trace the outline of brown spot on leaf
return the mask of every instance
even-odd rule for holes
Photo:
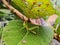
[[[49,5],[50,4],[46,4],[48,8]]]
[[[37,5],[40,7],[41,5],[42,4]]]
[[[33,2],[33,5],[37,4],[35,3],[37,2]]]
[[[36,10],[39,12],[41,10]]]

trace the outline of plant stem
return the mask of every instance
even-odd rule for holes
[[[10,5],[6,0],[2,0],[2,1],[7,8],[14,13],[20,18],[25,21],[29,21],[27,20],[29,19],[20,12]]]

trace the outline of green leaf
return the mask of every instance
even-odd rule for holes
[[[0,9],[0,12],[2,12],[6,14],[11,14],[11,12],[7,9]]]
[[[1,2],[0,4],[0,9],[6,9],[6,6],[5,8]]]
[[[55,26],[55,29],[58,23],[59,25],[60,19],[60,18],[58,17],[55,22],[54,28]]]
[[[19,20],[12,20],[14,21],[10,21],[8,25],[7,23],[7,26],[4,28],[2,36],[4,38],[2,38],[4,42],[5,45],[49,45],[51,41],[53,38],[53,29],[49,26],[38,26],[40,27],[34,30],[37,34],[33,34],[32,32],[26,30],[24,26],[23,25],[23,21]],[[31,23],[31,25],[32,25],[32,24]]]
[[[60,12],[56,10],[56,14],[58,15],[58,18],[56,19],[54,27],[57,28],[57,25],[59,25],[57,30],[56,33],[59,34],[60,34],[60,24],[59,26],[60,22]]]
[[[57,34],[59,34],[60,36],[60,24],[57,30]]]
[[[0,9],[0,16],[1,20],[12,20],[16,18],[17,17],[13,14],[7,9]]]
[[[9,16],[7,15],[12,13],[8,10],[6,9],[5,9],[0,9],[0,17],[4,17]]]
[[[60,12],[57,10],[56,9],[56,13],[59,17],[60,16]]]
[[[57,16],[58,14],[58,18],[56,19],[54,27],[56,27],[57,23],[58,25],[60,21],[60,13],[57,9],[56,11]]]
[[[2,28],[0,28],[0,39],[2,35]]]

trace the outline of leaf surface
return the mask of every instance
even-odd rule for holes
[[[9,21],[9,25],[8,23],[7,25],[4,29],[3,31],[2,38],[4,42],[5,45],[49,45],[51,41],[53,38],[53,29],[49,26],[39,26],[39,28],[33,30],[38,34],[35,34],[29,31],[27,31],[23,25],[23,21],[19,20],[14,20],[10,22]],[[31,23],[31,25],[32,25],[32,24]]]

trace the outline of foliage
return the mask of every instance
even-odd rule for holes
[[[57,34],[59,34],[60,36],[60,25],[59,25],[57,30]]]
[[[57,9],[56,11],[56,14],[58,14],[58,18],[56,19],[54,27],[57,28],[56,33],[59,34],[60,34],[60,13]]]
[[[20,20],[17,16],[14,16],[15,14],[12,14],[12,12],[10,12],[8,9],[6,9],[6,7],[3,6],[3,4],[0,5],[0,7],[1,9],[0,9],[0,18],[4,19],[4,22],[5,20],[8,20],[9,22],[7,25],[2,29],[2,28],[0,28],[0,37],[2,37],[2,40],[3,40],[3,44],[5,44],[5,45],[50,45],[51,42],[53,38],[54,32],[53,31],[54,29],[48,23],[46,23],[47,25],[38,26],[38,28],[36,28],[31,31],[32,30],[26,29],[29,28],[32,29],[34,27],[38,25],[34,25],[28,22],[27,22],[28,27],[26,28],[25,26],[26,26],[26,25],[24,25],[24,21]],[[42,17],[45,18],[46,15],[46,11],[44,11],[45,12],[41,11],[42,14],[39,14],[40,12],[38,14],[37,10],[40,11],[40,9],[39,9],[40,7],[37,6],[37,4],[36,5],[33,5],[34,0],[27,0],[27,2],[21,0],[12,0],[11,5],[29,18],[38,18],[40,16]],[[44,6],[41,7],[42,10],[45,7],[48,13],[48,15],[47,16],[50,15],[50,13],[54,14],[54,13],[57,14],[59,16],[56,21],[54,27],[56,27],[58,23],[59,24],[60,23],[60,18],[59,17],[60,17],[60,12],[58,10],[54,10],[51,3],[51,5],[49,0],[41,0],[43,2],[45,3],[43,4]],[[60,34],[60,26],[58,28],[57,31],[56,30],[57,34]],[[48,1],[48,4],[50,4],[48,7],[50,7],[50,8],[47,8],[45,4],[47,4]],[[39,1],[40,1],[40,0],[35,0],[40,3],[39,4],[41,4]],[[37,6],[37,8],[34,8],[33,6]],[[57,6],[59,6],[59,3],[57,3]],[[38,15],[37,17],[36,14]],[[2,9],[2,8],[4,8]],[[50,10],[50,9],[52,9]],[[51,12],[51,11],[53,11]],[[45,2],[46,1],[46,2]],[[58,1],[59,2],[59,1]],[[28,2],[28,3],[27,3]],[[32,2],[32,3],[31,2]],[[38,10],[39,9],[39,10]],[[36,11],[35,11],[36,10]],[[43,12],[43,13],[42,13]],[[56,12],[56,13],[55,12]],[[44,17],[43,17],[44,16]],[[10,20],[11,19],[11,20]],[[10,21],[9,21],[10,20]],[[43,23],[43,22],[42,22]],[[32,27],[32,28],[31,27]],[[3,30],[3,31],[2,31]]]
[[[2,35],[2,28],[0,28],[0,39]]]
[[[53,8],[53,6],[52,6],[50,1],[48,0],[26,0],[26,2],[22,1],[23,0],[19,0],[15,1],[17,0],[12,0],[13,4],[12,2],[13,8],[14,6],[17,10],[19,7],[19,11],[21,11],[22,10],[22,13],[29,18],[38,18],[48,16],[54,14],[55,14],[55,10]],[[18,1],[18,2],[17,3],[17,1]],[[16,5],[16,6],[15,7],[15,5]],[[17,7],[18,7],[18,8],[17,9]],[[32,15],[33,15],[33,16],[32,17]],[[21,10],[20,10],[20,9],[21,9]]]
[[[43,27],[39,26],[39,28],[33,30],[38,33],[36,34],[35,34],[25,29],[24,24],[23,26],[23,21],[19,20],[12,20],[14,21],[10,21],[8,25],[4,28],[3,33],[3,40],[5,45],[49,45],[51,41],[53,38],[53,29],[49,26],[41,26]],[[32,25],[32,24],[31,23],[31,25]],[[46,34],[46,32],[47,32],[47,33]]]
[[[6,20],[10,20],[14,19],[15,15],[14,17],[14,13],[13,15],[8,9],[0,9],[0,21],[3,20],[1,21]]]
[[[0,9],[4,9],[5,8],[5,9],[7,8],[2,5],[4,4],[0,3]]]

